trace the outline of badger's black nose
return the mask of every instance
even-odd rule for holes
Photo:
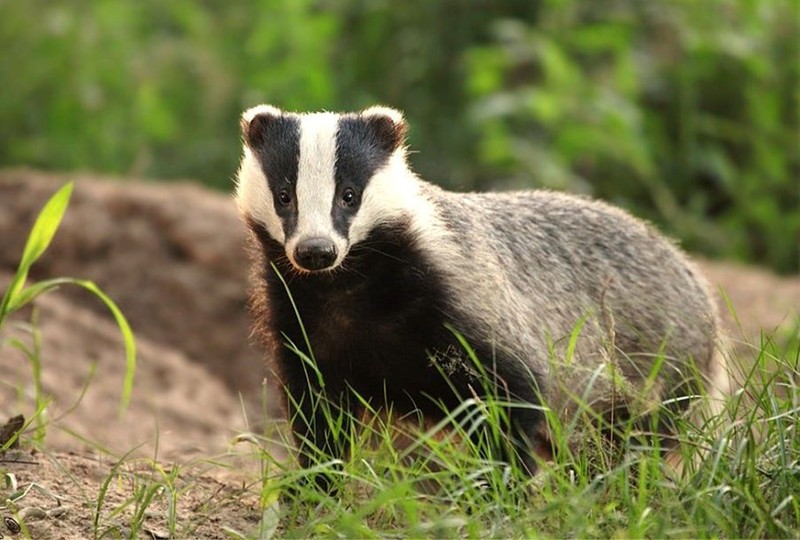
[[[330,267],[335,261],[337,254],[336,247],[329,239],[321,237],[314,237],[300,241],[295,248],[294,256],[296,263],[304,269],[309,270],[321,270]]]

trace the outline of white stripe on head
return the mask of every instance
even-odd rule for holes
[[[332,113],[314,113],[301,116],[300,133],[300,155],[296,188],[296,198],[298,206],[298,220],[293,236],[286,241],[286,253],[292,258],[296,245],[300,240],[313,237],[323,237],[332,240],[335,244],[340,258],[348,243],[335,232],[332,222],[332,207],[336,190],[335,173],[336,149],[336,137],[339,115]]]

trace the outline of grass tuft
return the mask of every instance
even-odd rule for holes
[[[30,232],[17,269],[0,301],[0,348],[4,344],[3,331],[10,317],[41,295],[54,290],[64,285],[78,286],[87,290],[104,303],[116,321],[124,342],[126,367],[122,388],[120,403],[120,415],[124,412],[131,399],[136,362],[136,348],[134,334],[125,316],[113,300],[91,281],[66,277],[50,279],[27,285],[29,271],[33,265],[44,253],[51,243],[59,227],[69,204],[73,189],[73,183],[69,182],[57,191],[46,203],[38,215]],[[35,437],[41,444],[45,435],[45,423],[42,418],[42,414],[46,409],[48,398],[44,396],[41,381],[42,364],[41,359],[41,338],[37,328],[36,311],[34,310],[32,323],[29,328],[31,339],[30,346],[17,338],[9,339],[10,344],[20,350],[30,362],[35,391],[37,430]]]
[[[275,459],[275,447],[295,455],[286,424],[250,441],[259,441],[262,450],[262,535],[294,538],[325,536],[372,538],[429,537],[697,537],[753,537],[794,538],[800,536],[800,443],[796,430],[800,414],[800,323],[793,329],[774,336],[766,336],[746,354],[734,359],[736,388],[719,412],[702,415],[699,425],[667,410],[659,410],[650,430],[655,434],[658,420],[675,424],[679,446],[666,458],[657,438],[629,424],[618,445],[610,445],[596,417],[590,421],[553,422],[557,447],[563,448],[552,462],[540,462],[541,472],[531,479],[518,465],[482,460],[463,418],[479,408],[480,421],[502,425],[501,401],[468,402],[435,425],[427,425],[416,418],[395,418],[391,411],[374,411],[352,421],[351,454],[340,460],[319,460],[311,470],[299,470],[294,460]],[[321,472],[332,476],[338,490],[332,497],[303,480]]]

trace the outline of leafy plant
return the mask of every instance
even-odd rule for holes
[[[612,0],[592,3],[582,0],[495,1],[476,4],[457,0],[346,2],[331,0],[245,0],[232,7],[222,2],[161,2],[154,0],[73,3],[35,0],[4,3],[0,29],[0,80],[7,80],[0,106],[0,162],[60,170],[84,169],[155,178],[195,178],[227,191],[240,154],[237,117],[245,107],[267,101],[289,109],[350,110],[379,102],[404,109],[411,123],[412,163],[427,179],[459,190],[544,186],[587,193],[613,201],[663,225],[690,248],[712,255],[758,262],[784,272],[798,271],[800,227],[799,152],[800,25],[794,0]]]
[[[800,31],[795,4],[789,1],[713,0],[702,2],[641,2],[626,0],[600,4],[575,0],[546,0],[535,24],[515,18],[494,22],[494,44],[471,48],[468,55],[473,116],[480,132],[482,161],[492,167],[505,186],[537,185],[589,194],[613,201],[664,225],[691,249],[725,257],[768,263],[780,271],[797,271],[800,260],[800,156],[799,106],[800,69],[798,40],[790,38]]]
[[[131,397],[136,360],[136,350],[134,336],[127,320],[115,302],[91,281],[66,277],[50,279],[27,285],[28,275],[31,267],[41,256],[50,244],[60,224],[69,202],[73,189],[73,183],[69,182],[57,191],[46,203],[39,214],[30,233],[17,269],[0,302],[0,331],[2,331],[10,316],[32,302],[41,295],[64,285],[72,285],[81,287],[89,291],[102,301],[111,312],[122,334],[126,356],[126,369],[122,389],[120,412],[124,411]],[[13,340],[13,344],[22,349],[31,362],[37,391],[37,413],[44,407],[40,381],[41,365],[38,330],[33,328],[34,345],[30,348],[26,347],[18,340]]]

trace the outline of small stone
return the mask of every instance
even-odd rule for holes
[[[42,519],[47,517],[47,513],[43,510],[37,507],[27,507],[20,510],[19,514],[20,518],[24,521],[34,521]]]
[[[167,540],[170,538],[169,531],[152,527],[144,527],[144,532],[148,534],[153,540]]]
[[[4,518],[4,522],[6,527],[11,534],[17,534],[21,531],[21,527],[17,521],[14,518],[6,516]]]
[[[14,439],[14,442],[9,445],[9,448],[17,448],[19,444],[18,434],[22,431],[25,423],[24,415],[18,415],[9,419],[5,424],[0,427],[0,446],[4,446]]]
[[[61,518],[65,516],[70,510],[69,506],[64,505],[58,506],[51,509],[47,511],[48,516],[52,518]]]

